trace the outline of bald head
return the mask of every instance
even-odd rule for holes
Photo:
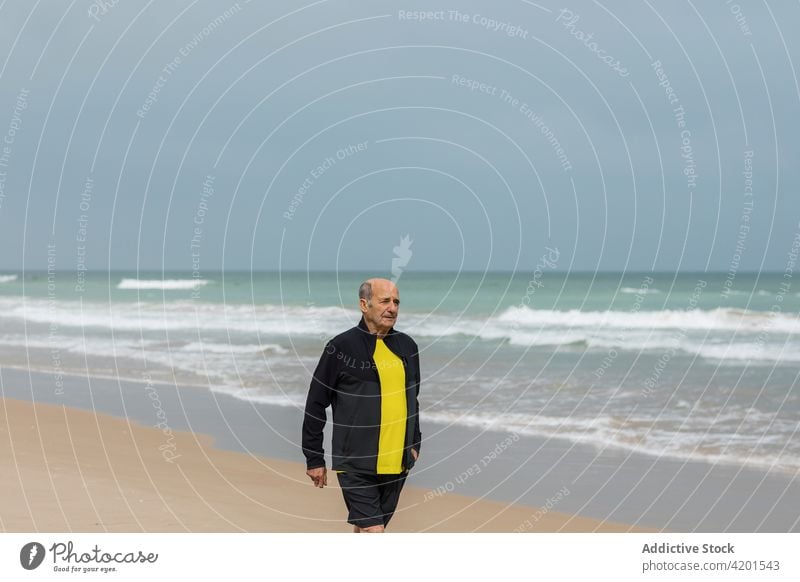
[[[396,290],[397,288],[393,282],[387,279],[381,278],[372,278],[365,281],[360,285],[358,293],[359,300],[364,299],[368,302],[370,302],[374,292],[378,293],[383,292],[391,294],[392,289]]]
[[[391,280],[380,278],[372,278],[363,282],[359,289],[359,303],[365,322],[372,333],[376,333],[381,337],[387,333],[395,324],[399,308],[399,292],[396,285]]]

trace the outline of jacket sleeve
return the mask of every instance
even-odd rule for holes
[[[321,356],[311,381],[307,398],[302,429],[302,446],[308,469],[325,466],[323,443],[323,431],[327,420],[326,408],[330,405],[338,374],[338,362],[334,345],[330,341],[326,346]]]
[[[414,428],[412,448],[416,449],[418,454],[420,452],[422,436],[421,435],[419,418],[420,420],[419,395],[421,381],[419,351],[416,347],[416,351],[411,359],[411,363],[414,368],[417,380],[416,391],[416,412],[414,420]]]

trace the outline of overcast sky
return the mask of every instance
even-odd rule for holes
[[[2,272],[46,268],[49,255],[59,269],[72,270],[79,259],[92,269],[369,269],[384,266],[407,235],[414,258],[408,269],[531,270],[548,247],[560,249],[560,270],[727,270],[735,263],[740,270],[783,270],[795,236],[800,232],[799,128],[800,6],[795,2],[530,2],[526,1],[441,3],[370,1],[266,2],[176,1],[36,2],[8,0],[0,4],[0,264]]]

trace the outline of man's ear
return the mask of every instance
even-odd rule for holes
[[[360,308],[362,312],[362,313],[366,313],[368,309],[368,304],[366,299],[362,298],[359,300]]]

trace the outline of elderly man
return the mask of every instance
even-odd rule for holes
[[[418,458],[421,442],[418,409],[420,374],[418,346],[410,337],[394,329],[400,304],[398,290],[390,280],[370,279],[359,287],[359,301],[362,317],[358,325],[327,342],[310,384],[302,431],[303,451],[307,461],[307,473],[316,487],[323,488],[327,483],[323,446],[323,430],[326,423],[326,409],[330,404],[333,414],[332,469],[336,471],[348,512],[348,522],[354,525],[354,532],[383,532],[394,512],[407,474]]]

